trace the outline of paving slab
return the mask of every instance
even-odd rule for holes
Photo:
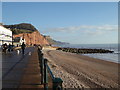
[[[21,84],[20,84],[19,88],[43,88],[43,85],[41,85],[41,81],[40,66],[38,56],[37,49],[35,49],[35,50],[32,54],[28,62],[27,67],[24,68],[24,74],[21,80]]]
[[[22,79],[21,84],[34,84],[32,85],[36,84],[40,84],[40,82],[41,78],[39,77],[41,77],[40,74],[41,73],[37,73],[35,74],[24,74],[23,78]]]
[[[2,65],[3,63],[2,68],[2,78],[3,76],[2,81],[2,86],[3,90],[5,88],[19,88],[19,87],[21,83],[21,81],[26,71],[24,68],[26,68],[28,63],[30,59],[28,58],[32,57],[28,55],[29,52],[33,52],[34,48],[27,48],[25,52],[25,55],[19,54],[21,55],[17,55],[14,51],[12,55],[12,53],[9,53],[4,55],[3,53],[2,60],[3,60]]]
[[[15,51],[12,53],[7,54],[3,55],[3,60],[2,65],[3,63],[2,70],[2,84],[3,82],[2,86],[3,90],[5,88],[16,88],[20,90],[24,89],[24,88],[28,89],[33,88],[42,90],[44,87],[45,86],[41,85],[41,80],[40,65],[38,57],[37,48],[27,48],[25,51],[25,55],[19,54],[18,56]],[[31,55],[29,55],[29,52],[31,52]]]
[[[26,74],[27,73],[36,73],[40,72],[40,71],[39,67],[35,68],[24,68]],[[37,68],[38,68],[38,69],[37,70]]]
[[[29,89],[34,88],[36,90],[44,90],[44,86],[42,85],[22,85],[18,88],[31,88]]]
[[[18,88],[18,87],[20,83],[19,82],[11,81],[3,81],[1,82],[5,84],[2,84],[2,88],[4,89],[5,88]]]

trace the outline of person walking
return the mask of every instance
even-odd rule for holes
[[[24,53],[24,52],[26,45],[25,46],[24,41],[21,46],[22,52],[23,55]]]
[[[3,51],[5,54],[7,50],[7,46],[8,47],[6,43],[4,45],[3,43],[2,49],[3,47]]]
[[[12,50],[12,45],[10,43],[8,46],[8,51],[11,52]]]

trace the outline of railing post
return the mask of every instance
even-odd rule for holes
[[[62,89],[62,84],[63,82],[61,78],[54,78],[53,83],[53,90],[62,90],[63,88]]]
[[[63,82],[61,78],[55,78],[50,69],[48,65],[47,66],[47,62],[48,60],[43,58],[43,54],[39,48],[38,49],[39,60],[40,66],[41,70],[40,68],[41,76],[41,84],[44,84],[44,90],[48,90],[48,71],[49,71],[52,77],[53,84],[52,88],[53,86],[53,90],[62,90],[63,88],[62,89],[62,84]]]
[[[43,54],[38,46],[38,51],[39,63],[40,67],[41,79],[41,84],[44,84],[44,65]]]
[[[38,47],[38,52],[39,62],[41,59],[41,52],[39,48]]]
[[[41,53],[41,62],[40,63],[41,67],[40,65],[41,69],[41,84],[45,83],[44,82],[44,62],[43,53]]]
[[[44,59],[44,90],[48,90],[48,78],[47,65],[47,59]]]

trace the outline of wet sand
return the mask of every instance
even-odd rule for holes
[[[61,51],[53,50],[43,50],[44,56],[45,57],[48,59],[48,62],[52,70],[56,77],[61,77],[63,80],[63,87],[66,88],[118,88],[118,64],[116,63],[111,62],[98,59],[93,58],[86,56],[85,56],[78,54],[70,53]]]

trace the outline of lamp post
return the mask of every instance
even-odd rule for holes
[[[13,45],[13,31],[12,33],[12,47]]]
[[[11,29],[12,33],[12,47],[13,45],[13,26],[10,26],[12,27],[8,29]]]
[[[23,36],[22,40],[24,43],[24,33]]]
[[[3,44],[3,39],[4,35],[3,34],[3,30],[1,35],[3,36],[1,36],[2,42],[2,46]]]

